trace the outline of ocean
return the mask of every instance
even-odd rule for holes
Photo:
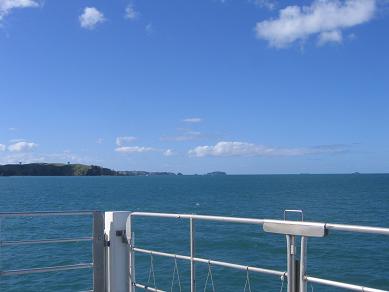
[[[283,209],[304,209],[304,220],[311,221],[389,227],[389,174],[333,175],[308,175],[177,176],[131,177],[0,177],[0,211],[95,210],[121,210],[203,214],[273,219],[283,219]],[[326,238],[313,238],[308,240],[308,275],[389,290],[389,236],[337,232],[331,232]],[[286,270],[286,236],[265,233],[260,226],[205,222],[196,222],[196,255],[205,258],[280,270]],[[3,246],[0,250],[0,270],[17,269],[91,262],[91,242],[45,245]],[[9,218],[1,221],[1,240],[16,240],[77,237],[91,235],[91,219],[82,217],[44,217],[40,218]],[[189,222],[184,220],[139,218],[133,222],[137,247],[187,255],[189,251]],[[0,292],[84,291],[92,288],[91,270],[81,270],[28,275],[0,277]],[[211,266],[215,291],[244,291],[246,272]],[[175,260],[153,256],[157,288],[170,291]],[[280,291],[283,282],[277,277],[249,273],[251,291]],[[137,281],[147,284],[150,266],[150,256],[136,255]],[[198,291],[213,291],[210,285],[204,290],[208,269],[207,264],[198,263],[196,267]],[[189,291],[189,262],[177,260],[183,291]],[[316,285],[308,286],[315,291],[339,291],[343,290]],[[176,281],[172,291],[179,291]],[[286,282],[282,289],[286,292]]]

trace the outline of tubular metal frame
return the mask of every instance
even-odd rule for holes
[[[66,238],[50,239],[28,240],[0,240],[0,249],[5,246],[44,244],[73,243],[78,242],[91,241],[93,245],[93,263],[83,263],[67,265],[45,267],[0,271],[0,277],[7,276],[21,275],[37,273],[42,273],[63,271],[85,269],[93,269],[93,292],[105,292],[104,248],[104,212],[96,211],[45,211],[41,212],[0,212],[0,221],[5,218],[14,217],[34,217],[57,216],[92,216],[93,220],[93,237]]]
[[[175,258],[189,261],[191,265],[191,292],[195,292],[195,279],[194,262],[206,263],[235,269],[246,270],[254,272],[283,277],[286,276],[288,281],[288,292],[307,292],[307,282],[355,291],[368,292],[389,292],[389,290],[378,289],[314,277],[307,275],[307,247],[308,237],[312,236],[317,237],[322,237],[327,235],[329,231],[339,231],[374,234],[389,235],[389,228],[339,224],[321,223],[301,221],[275,220],[247,218],[215,216],[186,214],[159,213],[143,212],[132,212],[127,221],[127,240],[132,243],[130,246],[130,253],[134,259],[135,252],[140,253]],[[274,270],[240,265],[208,259],[199,258],[195,257],[194,226],[195,220],[249,224],[260,225],[273,225],[265,232],[284,233],[287,239],[287,272],[278,271]],[[180,255],[144,249],[135,247],[133,242],[132,221],[133,216],[185,219],[189,219],[190,223],[190,256]],[[295,256],[296,256],[296,236],[301,236],[300,251],[300,261],[297,268]],[[131,281],[131,286],[151,291],[164,291],[138,283]],[[130,269],[135,275],[135,266],[132,261],[130,264]],[[278,228],[280,225],[279,232],[273,230]],[[321,234],[320,228],[323,229]]]

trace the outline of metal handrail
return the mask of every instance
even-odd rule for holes
[[[70,243],[89,241],[93,241],[93,263],[83,263],[46,267],[31,268],[25,269],[0,271],[0,277],[4,276],[25,275],[23,274],[41,273],[63,271],[93,268],[93,281],[94,291],[97,292],[104,291],[104,259],[100,257],[104,250],[104,213],[99,211],[42,211],[38,212],[0,212],[0,220],[7,217],[27,217],[50,216],[93,216],[93,237],[63,238],[28,240],[0,240],[0,248],[4,246],[40,244],[47,244]]]
[[[195,276],[193,270],[194,262],[210,263],[230,268],[247,269],[255,272],[288,277],[288,292],[297,292],[295,286],[291,284],[295,276],[294,271],[295,267],[295,236],[301,236],[300,276],[299,277],[300,286],[299,291],[306,292],[306,285],[308,282],[356,291],[367,292],[388,292],[388,290],[376,289],[352,284],[313,277],[306,274],[306,263],[307,241],[308,237],[313,236],[326,236],[329,231],[342,231],[358,233],[363,233],[389,235],[389,228],[341,224],[324,223],[301,221],[276,220],[266,219],[247,218],[186,214],[160,213],[144,212],[134,212],[130,214],[127,223],[127,240],[130,245],[131,284],[137,287],[152,291],[162,291],[140,284],[135,281],[135,269],[134,260],[135,252],[168,257],[174,257],[180,259],[191,261],[191,292],[195,292]],[[263,225],[265,231],[269,232],[285,234],[287,236],[288,256],[288,272],[284,272],[254,267],[232,264],[230,263],[199,258],[194,257],[194,232],[193,221],[198,220],[237,223]],[[131,217],[135,216],[182,219],[190,219],[190,232],[191,252],[190,256],[177,255],[173,254],[139,248],[134,246],[132,228]]]
[[[389,235],[389,228],[366,226],[354,225],[342,224],[322,223],[303,221],[294,221],[282,220],[264,219],[248,218],[236,217],[214,216],[205,215],[187,214],[160,213],[145,212],[133,212],[130,216],[154,217],[167,218],[186,219],[190,219],[190,218],[198,220],[210,221],[229,222],[234,223],[253,224],[262,225],[267,222],[287,222],[302,226],[309,226],[312,224],[323,224],[327,230],[342,231],[362,233]]]
[[[16,270],[0,271],[0,276],[8,276],[19,275],[37,273],[42,273],[51,272],[62,271],[73,270],[78,269],[93,268],[93,263],[79,263],[81,264],[66,265],[56,266],[46,267],[36,268],[24,269]]]
[[[76,242],[89,241],[93,240],[93,237],[83,237],[79,238],[75,238],[57,239],[53,239],[33,240],[24,240],[4,241],[0,241],[0,247],[4,246],[19,245],[43,244],[56,243],[72,243]]]
[[[93,215],[95,211],[85,210],[87,211],[48,211],[18,212],[0,212],[0,217],[24,217],[45,216],[80,216]]]

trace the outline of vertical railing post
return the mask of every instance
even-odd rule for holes
[[[92,247],[93,259],[93,292],[106,292],[105,271],[105,248],[104,243],[105,239],[104,234],[104,212],[95,211],[93,214],[93,243]]]
[[[307,292],[307,282],[305,278],[306,274],[307,264],[307,245],[308,237],[303,236],[301,237],[300,260],[300,264],[299,283],[299,292]]]
[[[129,277],[129,265],[128,246],[125,233],[126,231],[126,227],[127,219],[131,212],[119,211],[113,212],[105,212],[105,232],[107,236],[107,287],[107,292],[130,292]]]
[[[190,262],[191,280],[190,278],[191,284],[191,292],[195,292],[196,290],[195,268],[195,264],[194,260],[195,254],[195,232],[194,221],[192,217],[190,219]]]
[[[296,251],[295,240],[295,236],[291,235],[286,235],[287,243],[287,283],[288,281],[287,290],[289,292],[297,292],[296,289],[296,268],[295,257]]]
[[[127,219],[126,226],[126,235],[129,248],[128,252],[129,262],[129,292],[135,292],[135,263],[135,255],[133,250],[134,246],[134,234],[132,230],[132,218],[131,214],[130,214]]]

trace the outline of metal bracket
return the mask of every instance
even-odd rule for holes
[[[293,221],[271,220],[266,220],[263,225],[263,230],[266,232],[279,234],[300,236],[315,237],[323,237],[327,235],[327,231],[324,224],[320,223],[306,222]]]
[[[126,230],[116,230],[116,234],[115,232],[116,236],[117,236],[122,238],[122,242],[128,244],[128,241],[126,235]]]
[[[296,209],[285,209],[284,212],[284,220],[288,219],[285,217],[287,217],[287,213],[297,213],[301,214],[301,221],[304,221],[304,217],[303,210],[299,209],[298,210]]]

